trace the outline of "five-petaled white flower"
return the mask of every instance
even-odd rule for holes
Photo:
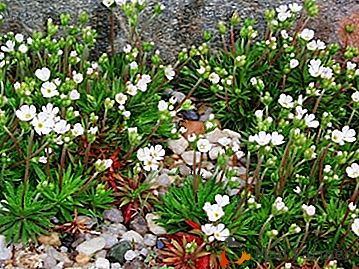
[[[200,152],[205,153],[209,152],[211,150],[212,146],[212,144],[206,139],[199,139],[197,142],[197,147]]]
[[[286,141],[284,141],[284,136],[280,134],[277,132],[273,132],[271,135],[271,144],[275,146],[277,146],[282,144]]]
[[[229,196],[227,195],[222,195],[218,194],[215,196],[215,200],[217,204],[221,207],[223,207],[229,204],[230,203],[229,200]]]
[[[38,69],[35,71],[35,76],[42,81],[45,82],[49,80],[51,75],[51,71],[46,67],[42,67],[44,68]]]
[[[36,107],[33,105],[22,105],[15,113],[18,118],[22,121],[29,121],[33,119],[36,115]]]
[[[252,142],[254,142],[255,141],[258,145],[263,146],[268,145],[271,141],[271,134],[267,134],[266,132],[262,131],[259,132],[259,133],[249,137],[249,141]]]
[[[351,178],[358,178],[359,176],[359,164],[355,163],[352,163],[351,166],[347,167],[346,170],[347,175]]]
[[[52,82],[47,82],[49,81],[45,82],[44,82],[41,87],[41,92],[44,98],[49,98],[60,95],[59,94],[56,84]]]
[[[171,67],[173,66],[169,66],[165,68],[164,71],[165,75],[168,80],[173,80],[174,76],[175,76],[175,72],[173,68]]]
[[[212,72],[209,76],[208,78],[212,84],[218,84],[220,80],[220,78],[218,74],[214,72]]]
[[[209,241],[213,241],[215,239],[219,241],[224,241],[229,237],[230,233],[228,228],[225,228],[225,225],[221,223],[219,223],[215,228],[213,235],[209,239]]]
[[[210,221],[214,222],[218,220],[222,217],[224,216],[224,212],[222,208],[222,207],[217,204],[212,204],[214,205],[208,204],[210,205],[206,204],[205,205],[203,209],[206,211],[209,221]]]
[[[306,41],[309,41],[314,38],[314,31],[311,29],[309,29],[305,28],[299,35],[299,37]]]
[[[278,101],[281,106],[285,108],[293,108],[294,104],[292,96],[284,94],[281,94]]]
[[[201,229],[204,234],[208,236],[214,235],[213,234],[216,230],[215,226],[212,224],[204,224],[206,225],[201,225]]]

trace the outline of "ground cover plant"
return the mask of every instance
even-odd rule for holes
[[[359,222],[357,204],[359,192],[359,150],[357,141],[359,96],[358,48],[325,43],[315,37],[315,32],[307,26],[319,12],[316,1],[306,0],[303,6],[299,4],[282,5],[265,13],[267,28],[262,32],[257,31],[255,20],[241,18],[235,12],[229,22],[218,22],[218,33],[204,32],[204,43],[181,51],[175,64],[163,63],[155,44],[143,39],[139,27],[146,5],[145,1],[106,0],[101,2],[110,10],[109,53],[95,59],[91,56],[98,34],[90,27],[88,15],[82,11],[76,23],[67,13],[48,21],[46,32],[34,32],[30,35],[9,33],[0,37],[0,157],[0,233],[7,237],[8,242],[21,242],[25,245],[37,243],[39,236],[55,230],[61,232],[64,241],[68,234],[91,233],[85,224],[77,218],[79,214],[101,219],[104,210],[114,206],[122,210],[125,225],[130,226],[135,217],[151,215],[166,233],[154,251],[143,255],[143,268],[203,269],[210,268],[352,268],[359,264]],[[129,43],[117,54],[114,49],[114,22],[119,10],[127,19],[127,25],[121,25]],[[131,245],[124,256],[130,262],[140,258],[135,247]],[[160,3],[151,7],[154,20],[165,7]],[[218,50],[212,43],[216,34],[224,47]],[[355,31],[355,25],[347,24],[344,29],[348,35]],[[201,112],[202,106],[206,106],[214,113]],[[7,7],[0,5],[0,11],[4,12]]]

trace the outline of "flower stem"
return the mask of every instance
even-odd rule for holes
[[[262,245],[262,239],[264,231],[269,222],[271,221],[274,216],[275,215],[271,214],[269,216],[263,225],[260,231],[259,236],[259,247],[263,246]]]

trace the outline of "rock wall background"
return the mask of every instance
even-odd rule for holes
[[[165,58],[173,58],[179,50],[201,41],[202,29],[215,30],[218,20],[228,20],[235,9],[238,11],[242,18],[251,17],[259,19],[259,25],[263,24],[261,20],[264,10],[270,7],[275,7],[281,4],[294,2],[286,0],[160,0],[166,7],[164,13],[150,25],[146,27],[146,37],[154,41]],[[28,32],[41,29],[45,25],[48,18],[58,19],[61,13],[69,11],[75,18],[80,10],[88,11],[91,17],[93,26],[98,30],[98,46],[95,52],[100,53],[108,50],[109,22],[109,11],[101,4],[102,0],[5,0],[8,6],[8,13],[6,17],[6,22],[0,31]],[[359,10],[359,0],[317,0],[321,10],[319,18],[308,24],[316,30],[320,38],[326,41],[336,41],[338,24],[342,17],[352,14],[355,10]],[[121,29],[117,26],[116,33],[116,48],[121,49],[125,41]],[[156,2],[156,0],[149,0],[150,5]],[[141,21],[146,22],[146,15]],[[301,4],[303,0],[297,0]]]

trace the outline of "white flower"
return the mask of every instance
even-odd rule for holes
[[[75,137],[80,136],[84,134],[84,129],[81,123],[77,123],[73,126],[72,133]]]
[[[288,11],[288,6],[286,5],[280,5],[276,10],[278,14],[278,20],[282,22],[284,21],[291,16],[291,13],[289,9]]]
[[[118,104],[123,105],[125,104],[127,100],[127,96],[126,95],[122,93],[118,93],[117,95],[116,93],[115,100]]]
[[[356,67],[357,66],[356,63],[351,63],[353,62],[348,61],[346,65],[347,70],[354,70]]]
[[[224,241],[229,237],[230,233],[228,228],[225,228],[225,225],[221,223],[216,226],[213,234],[214,239],[218,240],[219,241]],[[211,242],[211,239],[210,240]]]
[[[212,144],[206,139],[199,139],[197,142],[197,147],[200,152],[205,153],[209,152],[211,150],[212,146]]]
[[[40,69],[37,69],[35,72],[35,76],[42,81],[45,82],[49,80],[51,75],[51,71],[48,68],[44,67]]]
[[[130,119],[131,113],[130,111],[129,111],[125,111],[122,113],[124,117],[128,119],[129,117]]]
[[[320,75],[321,77],[329,80],[330,79],[333,77],[333,73],[332,69],[328,67],[323,67],[323,65],[320,69],[321,74]]]
[[[218,194],[215,196],[215,200],[217,204],[221,207],[223,207],[229,204],[230,203],[229,200],[229,196],[227,195],[223,195],[223,196],[219,194]]]
[[[218,74],[214,72],[212,72],[209,76],[208,78],[212,84],[218,84],[220,80],[220,78]]]
[[[141,161],[143,162],[149,159],[151,159],[151,154],[149,148],[145,147],[147,148],[142,148],[137,151],[137,158]]]
[[[284,268],[287,269],[291,269],[292,268],[292,264],[290,263],[285,263]]]
[[[319,121],[315,120],[315,115],[313,114],[307,114],[309,115],[305,115],[304,120],[308,128],[317,128],[319,125]]]
[[[166,111],[168,108],[168,103],[166,101],[162,100],[160,100],[158,104],[158,107],[159,111]]]
[[[149,152],[154,160],[159,161],[159,160],[163,160],[163,158],[165,155],[165,151],[162,147],[161,145],[156,145],[154,146],[155,147],[151,146]]]
[[[127,54],[131,52],[132,48],[133,47],[129,44],[128,44],[123,48],[123,52],[125,52]]]
[[[306,41],[311,41],[309,40],[313,39],[314,35],[314,31],[310,29],[305,28],[299,35],[299,37]]]
[[[307,44],[308,51],[309,50],[313,51],[316,50],[324,50],[326,47],[325,43],[323,41],[319,40],[313,40],[311,41]]]
[[[73,81],[74,79],[75,83],[80,84],[83,80],[83,75],[80,73],[75,72],[77,71],[73,71]]]
[[[95,167],[97,172],[102,172],[111,167],[113,163],[112,159],[103,159],[105,160],[98,159],[95,163]]]
[[[280,134],[277,132],[273,132],[271,135],[271,143],[275,146],[283,144],[285,142],[284,140],[284,136]]]
[[[126,86],[127,90],[127,93],[132,96],[135,96],[137,93],[137,87],[130,82],[128,82]]]
[[[316,60],[312,59],[309,64],[309,71],[310,75],[314,77],[318,77],[322,74],[321,61],[320,59]]]
[[[114,0],[103,0],[102,2],[107,8],[111,7],[114,3]]]
[[[58,107],[54,107],[53,104],[49,103],[45,106],[47,107],[43,106],[42,107],[42,112],[39,113],[39,117],[51,119],[55,119],[56,115],[59,113],[59,109]]]
[[[67,121],[62,119],[55,123],[54,130],[57,134],[63,134],[69,131],[70,129],[70,124],[67,123]]]
[[[262,131],[258,132],[260,133],[253,135],[255,136],[252,136],[253,141],[255,141],[258,145],[263,146],[268,145],[270,143],[272,136],[271,138],[271,134],[267,134],[266,132]]]
[[[27,53],[28,49],[28,48],[25,44],[21,44],[18,49],[20,52],[24,54]]]
[[[222,208],[217,204],[210,205],[206,204],[205,204],[204,208],[203,208],[206,212],[209,220],[213,222],[217,221],[218,220],[222,217],[224,216],[224,212]]]
[[[138,67],[138,66],[137,62],[134,61],[130,63],[130,69],[137,69]]]
[[[93,134],[91,135],[95,135],[98,131],[98,127],[96,125],[95,127],[91,127],[88,131],[88,133]]]
[[[309,206],[305,204],[303,204],[302,207],[303,210],[306,215],[310,217],[314,216],[316,211],[315,207],[313,205],[309,205]]]
[[[297,185],[295,189],[293,189],[294,192],[298,194],[301,193],[301,188],[298,186]]]
[[[289,3],[289,8],[293,13],[297,13],[301,11],[302,10],[302,6],[296,3],[291,3],[290,5]]]
[[[148,87],[148,83],[146,79],[145,78],[141,78],[137,83],[136,85],[137,89],[138,89],[143,92],[145,92],[146,91]]]
[[[274,206],[275,210],[280,211],[287,211],[288,209],[283,201],[281,197],[277,197],[273,205],[273,208]]]
[[[45,164],[47,163],[47,157],[43,156],[42,155],[39,159],[39,162]]]
[[[170,66],[166,67],[164,71],[165,75],[168,80],[173,80],[174,76],[175,76],[175,72],[173,68],[171,67],[173,66]]]
[[[281,106],[287,108],[292,108],[294,105],[293,98],[289,95],[281,94],[278,101]]]
[[[299,64],[299,61],[296,59],[291,59],[290,61],[290,65],[289,63],[291,69],[292,69],[296,68]]]
[[[287,31],[285,30],[281,30],[281,32],[280,33],[283,39],[287,39],[289,36]]]
[[[354,129],[350,129],[349,126],[345,126],[342,128],[342,132],[344,136],[343,140],[347,142],[353,143],[352,142],[356,141],[356,133]]]
[[[304,109],[300,106],[298,106],[294,109],[296,110],[296,114],[295,118],[298,119],[302,119],[305,113],[307,113],[307,109]]]
[[[205,73],[206,69],[206,68],[202,66],[201,65],[199,69],[197,69],[197,72],[201,75]]]
[[[44,118],[42,117],[35,117],[32,121],[31,123],[33,126],[37,134],[41,135],[45,135],[50,133],[52,131],[53,125],[53,120]]]
[[[59,92],[57,90],[57,86],[52,82],[44,82],[41,87],[41,92],[44,98],[50,98],[59,95]]]
[[[358,178],[359,176],[359,165],[356,163],[352,163],[351,166],[347,167],[346,170],[347,175],[351,178]]]
[[[256,111],[255,112],[255,116],[258,118],[262,118],[263,116],[263,110],[258,110]]]
[[[201,225],[201,229],[204,234],[208,236],[212,235],[216,230],[215,226],[212,224],[204,224],[206,225]]]
[[[70,100],[76,100],[80,99],[80,93],[76,90],[75,89],[73,90],[69,93],[69,96]]]
[[[159,166],[158,162],[156,160],[152,159],[148,159],[144,161],[144,169],[147,171],[152,171],[150,170],[154,171],[158,170]]]
[[[36,108],[34,105],[28,106],[30,105],[22,105],[15,113],[18,118],[22,121],[28,121],[32,120],[35,116],[36,114]]]
[[[355,219],[351,226],[353,232],[358,236],[359,236],[359,219]]]
[[[13,52],[15,48],[15,42],[14,42],[10,40],[8,40],[5,44],[5,46],[1,46],[1,50],[4,52]]]
[[[341,131],[337,130],[334,130],[331,134],[331,140],[336,143],[340,145],[343,145],[344,143],[344,135]]]
[[[351,97],[354,103],[355,102],[359,102],[359,91],[354,92],[351,96]]]
[[[152,81],[151,76],[146,74],[143,74],[141,77],[141,78],[144,82],[148,84],[149,83]]]
[[[348,206],[349,210],[351,211],[355,211],[355,210],[357,206],[352,202],[350,202]]]
[[[15,39],[18,43],[22,43],[24,41],[24,37],[23,34],[18,33],[14,36],[15,38]]]

